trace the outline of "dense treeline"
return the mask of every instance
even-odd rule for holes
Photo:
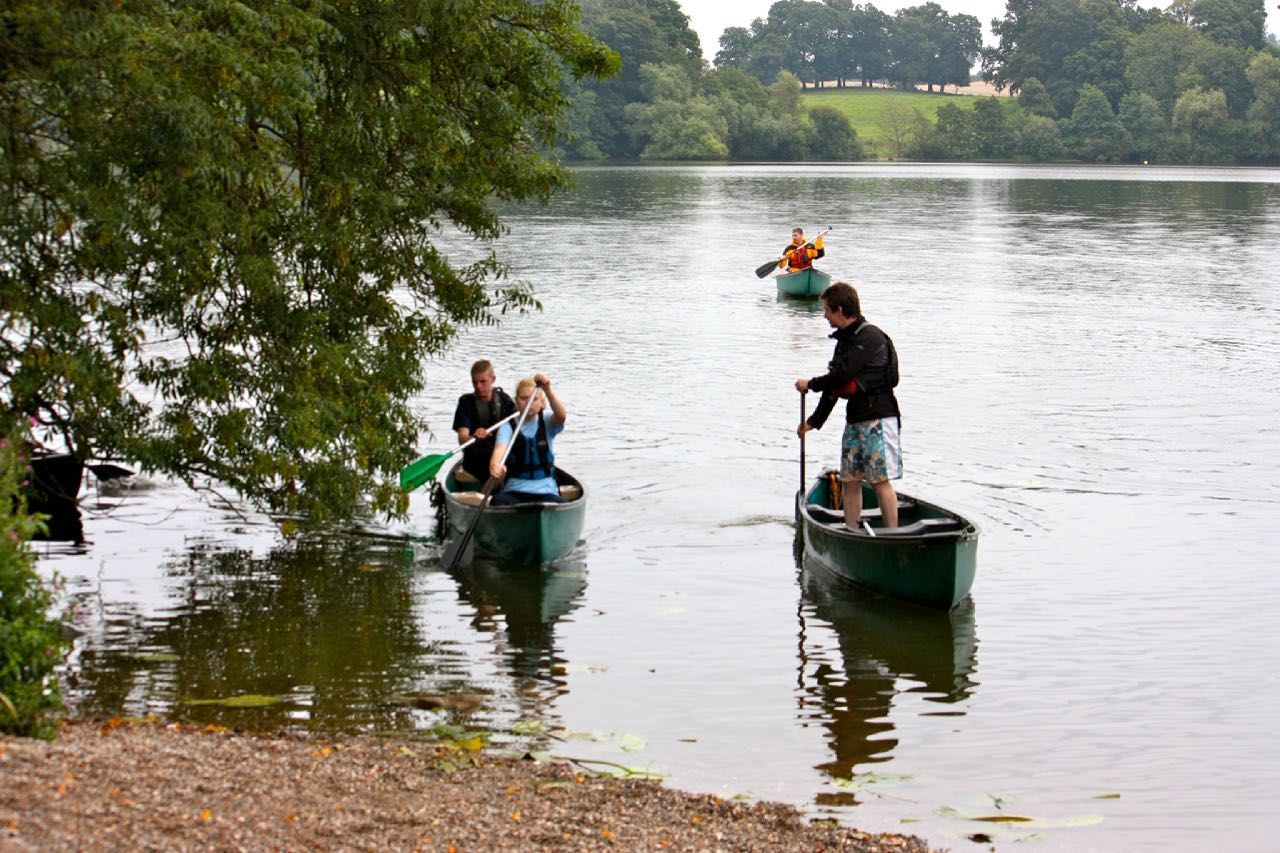
[[[584,82],[572,92],[571,125],[577,132],[564,151],[570,158],[599,158],[789,160],[849,160],[863,157],[861,146],[845,115],[829,107],[806,108],[801,95],[802,83],[794,74],[774,69],[765,79],[731,66],[709,71],[696,36],[676,0],[582,0],[582,27],[622,55],[622,72],[609,80]]]
[[[1124,0],[1009,0],[1004,17],[992,22],[997,44],[983,48],[979,20],[967,15],[952,15],[933,2],[888,12],[849,0],[778,0],[763,19],[724,31],[712,71],[676,0],[583,0],[583,27],[622,54],[624,70],[615,80],[587,84],[573,96],[577,137],[566,152],[573,157],[636,157],[656,159],[857,159],[864,147],[843,113],[829,106],[806,106],[803,87],[891,85],[897,89],[938,91],[970,82],[970,70],[981,59],[982,76],[1015,99],[956,100],[938,107],[936,123],[918,115],[893,154],[921,159],[992,159],[1254,163],[1280,160],[1280,45],[1266,35],[1263,0],[1179,0],[1166,10],[1141,8]]]
[[[1265,8],[1261,0],[1180,0],[1166,11],[1144,9],[1114,0],[1008,0],[1005,17],[992,23],[999,43],[983,52],[983,76],[1019,96],[1021,118],[1037,117],[1045,148],[1038,159],[1066,155],[1089,161],[1152,160],[1179,162],[1262,162],[1280,158],[1280,49],[1265,36]],[[976,125],[940,135],[964,157],[971,148],[964,135],[977,129]],[[1054,151],[1053,128],[1059,130],[1061,149]],[[1008,152],[995,145],[989,156],[1007,156]]]
[[[715,62],[718,67],[739,67],[760,78],[769,80],[781,71],[788,71],[817,88],[832,80],[838,87],[857,80],[863,87],[885,80],[905,90],[923,84],[930,88],[969,84],[970,72],[982,49],[981,22],[972,15],[951,15],[935,2],[904,8],[889,16],[870,3],[854,6],[850,0],[780,0],[772,5],[766,19],[756,19],[749,28],[733,27],[723,32]]]

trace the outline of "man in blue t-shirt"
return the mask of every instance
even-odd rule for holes
[[[540,373],[531,378],[522,379],[517,385],[515,402],[519,411],[529,410],[517,434],[512,421],[498,428],[490,463],[490,476],[506,480],[501,491],[492,496],[491,503],[498,506],[532,502],[563,502],[555,476],[554,439],[562,430],[567,417],[566,409],[553,390],[547,374]],[[550,412],[545,410],[543,395],[550,406]]]

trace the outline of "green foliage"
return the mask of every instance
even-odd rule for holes
[[[1131,92],[1120,101],[1119,119],[1131,137],[1130,158],[1143,161],[1163,160],[1169,148],[1169,122],[1157,101],[1148,94]]]
[[[1012,153],[1013,139],[1006,108],[1009,99],[990,97],[983,97],[976,101],[972,112],[971,123],[977,157],[995,159],[1008,157]]]
[[[938,107],[936,122],[930,133],[917,135],[910,155],[916,159],[939,160],[972,160],[977,154],[977,140],[974,130],[973,111],[963,110],[951,102]]]
[[[195,484],[209,477],[276,511],[305,514],[318,521],[368,510],[403,513],[407,505],[394,480],[426,425],[409,405],[423,383],[421,364],[450,341],[459,327],[536,305],[528,287],[504,281],[505,266],[493,252],[463,251],[469,263],[451,259],[443,233],[493,239],[503,231],[493,202],[546,199],[567,181],[567,171],[543,155],[563,139],[567,80],[616,71],[618,57],[575,28],[579,8],[568,0],[405,0],[392,4],[260,0],[251,4],[176,4],[156,0],[88,5],[59,0],[6,6],[0,28],[0,157],[6,176],[0,208],[0,408],[32,414],[78,456],[125,459]]]
[[[583,30],[619,53],[622,68],[617,76],[602,81],[588,80],[580,89],[593,97],[590,114],[577,116],[588,121],[576,125],[578,141],[568,152],[573,156],[633,157],[640,151],[629,131],[625,111],[628,104],[644,102],[641,68],[645,65],[673,66],[682,69],[690,79],[696,78],[704,68],[698,36],[689,27],[689,21],[674,0],[581,0]]]
[[[663,160],[721,160],[728,158],[729,150],[725,140],[728,135],[728,124],[707,98],[693,95],[693,83],[678,66],[645,64],[641,69],[642,89],[647,100],[629,104],[625,111],[629,131],[640,150],[640,158]]]
[[[1069,151],[1085,161],[1115,161],[1123,158],[1130,144],[1127,132],[1116,116],[1104,94],[1095,87],[1086,85],[1081,92],[1071,116],[1064,128],[1064,141]]]
[[[1037,162],[1052,161],[1063,157],[1064,149],[1059,124],[1051,118],[1040,115],[1025,113],[1017,113],[1011,123],[1013,139],[1013,149],[1016,156]]]
[[[760,81],[736,68],[728,67],[706,75],[702,80],[705,94],[726,122],[730,157],[736,160],[771,160],[804,159],[815,133],[814,122],[798,96],[799,83],[795,76],[784,73],[779,77],[783,84],[766,88]]]
[[[0,605],[0,731],[20,736],[53,739],[62,705],[54,670],[63,660],[66,649],[57,624],[48,617],[53,594],[35,571],[28,543],[36,531],[38,523],[26,514],[21,484],[27,475],[27,465],[20,452],[22,430],[4,422],[0,426]]]
[[[1038,78],[1033,76],[1025,79],[1022,83],[1017,98],[1020,109],[1026,113],[1053,119],[1057,119],[1057,111],[1047,90]]]
[[[1205,37],[1182,25],[1169,23],[1150,28],[1134,37],[1126,53],[1126,81],[1130,90],[1152,96],[1166,111],[1170,111],[1180,91],[1179,78],[1182,72],[1208,44]]]
[[[1260,50],[1265,46],[1266,5],[1262,0],[1195,0],[1190,7],[1194,26],[1218,44],[1236,48]]]
[[[864,158],[864,151],[856,132],[845,115],[833,106],[819,105],[811,108],[810,113],[814,127],[814,135],[811,147],[812,159],[828,161],[854,161]]]
[[[1172,122],[1175,138],[1187,153],[1183,155],[1196,162],[1220,162],[1229,156],[1231,145],[1230,136],[1234,129],[1230,123],[1226,96],[1222,91],[1192,88],[1179,97],[1173,113]]]
[[[1280,56],[1270,52],[1259,52],[1252,60],[1247,70],[1247,75],[1255,94],[1255,99],[1247,111],[1248,128],[1255,156],[1263,158],[1280,156]]]

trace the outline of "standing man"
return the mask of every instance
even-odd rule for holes
[[[501,388],[495,387],[496,376],[490,361],[481,359],[475,362],[471,369],[471,380],[474,391],[459,398],[452,427],[456,431],[459,443],[464,443],[474,437],[476,441],[464,450],[462,463],[455,472],[455,479],[460,483],[481,483],[487,478],[494,439],[489,431],[493,424],[515,411],[515,403]]]
[[[564,503],[554,474],[555,462],[552,440],[563,430],[567,415],[566,409],[553,390],[548,375],[540,373],[533,377],[520,380],[517,386],[516,404],[523,412],[528,405],[528,412],[517,434],[514,421],[499,426],[491,457],[489,475],[498,479],[507,478],[502,490],[494,495],[491,502],[495,507],[530,502]],[[501,461],[509,443],[513,443],[505,464]],[[550,405],[551,412],[545,411],[542,394]]]
[[[797,428],[797,436],[822,427],[840,395],[848,398],[840,467],[846,527],[857,529],[862,507],[862,480],[873,486],[886,528],[898,526],[898,501],[891,480],[901,478],[900,411],[893,389],[897,381],[896,353],[889,337],[862,317],[857,291],[847,283],[837,282],[826,289],[821,296],[825,319],[835,331],[829,336],[836,341],[834,355],[824,376],[796,380],[795,387],[802,393],[813,390],[823,394],[813,414]]]
[[[811,267],[813,261],[824,256],[823,239],[821,235],[814,240],[812,245],[806,245],[802,227],[795,227],[792,232],[792,242],[785,247],[782,257],[779,261],[778,267],[785,266],[788,272],[798,271]]]

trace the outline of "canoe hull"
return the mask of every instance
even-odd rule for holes
[[[783,274],[776,277],[777,290],[779,294],[796,298],[818,298],[831,283],[831,275],[812,267],[807,269]]]
[[[824,475],[803,496],[797,495],[797,515],[803,530],[805,557],[847,581],[885,596],[938,610],[949,610],[967,597],[975,577],[978,531],[974,523],[936,505],[898,494],[904,517],[896,530],[879,528],[879,536],[849,530],[839,523],[832,523],[831,514],[813,510],[830,504]],[[935,519],[941,532],[910,533],[912,522]],[[875,508],[874,491],[864,486],[864,507]]]
[[[539,565],[556,561],[571,552],[580,539],[585,518],[586,494],[580,483],[561,469],[556,469],[556,476],[562,487],[577,495],[563,504],[536,503],[505,507],[487,506],[477,524],[473,540],[476,551],[500,560],[525,565]],[[445,499],[448,512],[449,538],[460,536],[471,525],[480,509],[458,496],[465,493],[456,482],[452,470],[445,480]]]

